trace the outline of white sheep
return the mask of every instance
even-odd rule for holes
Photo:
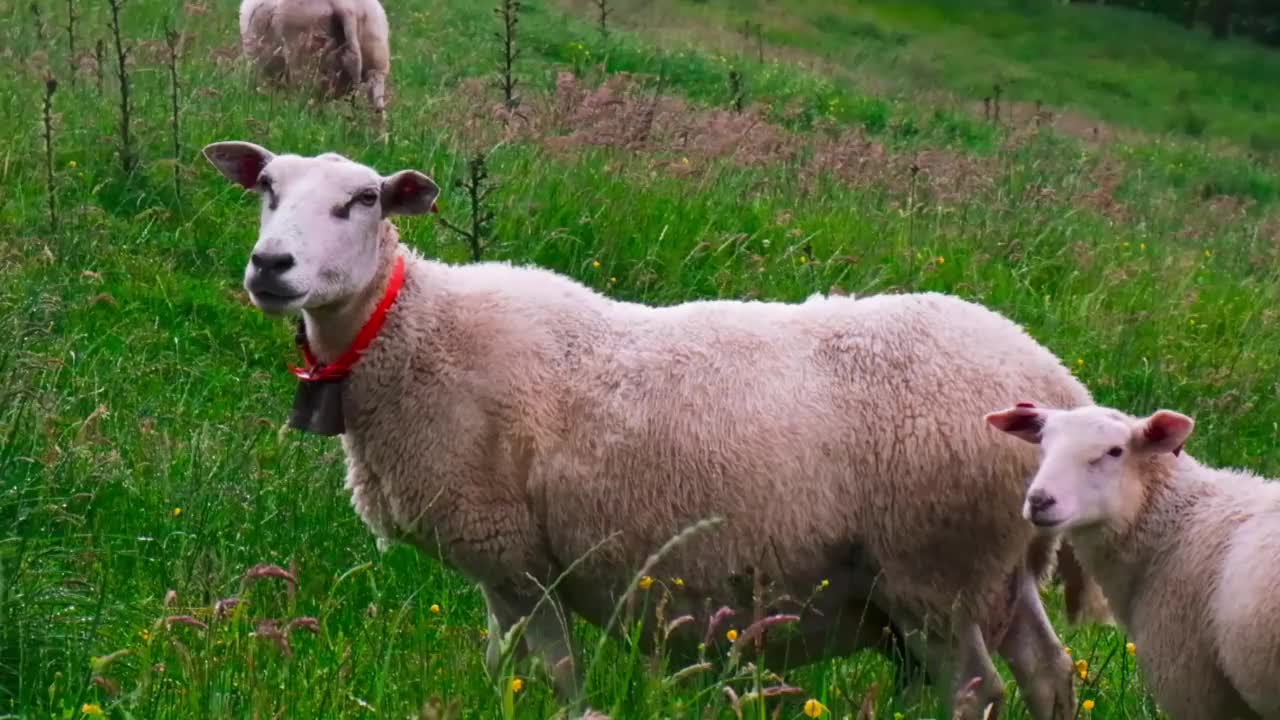
[[[1280,719],[1280,522],[1280,485],[1243,471],[1208,468],[1180,450],[1193,429],[1193,419],[1165,409],[1141,419],[1098,405],[1069,410],[1020,406],[986,416],[994,427],[1042,447],[1042,464],[1027,492],[1024,514],[1034,524],[1055,533],[1065,532],[1087,571],[1096,578],[1118,620],[1136,644],[1139,668],[1158,703],[1174,720],[1234,719]]]
[[[314,73],[331,94],[342,96],[364,83],[372,107],[378,115],[385,111],[385,87],[390,71],[389,26],[383,7],[378,0],[243,0],[240,7],[240,31],[243,51],[268,78],[277,81],[301,82]]]
[[[1070,664],[1039,602],[1038,577],[1050,564],[1057,541],[1044,541],[1019,515],[1025,484],[1035,469],[1036,453],[989,436],[981,412],[1013,395],[1069,406],[1090,402],[1088,393],[1055,358],[1014,323],[976,304],[939,294],[812,298],[800,304],[706,300],[659,308],[612,300],[556,273],[495,263],[452,266],[425,259],[401,244],[388,216],[432,209],[439,189],[428,177],[410,169],[387,177],[335,154],[278,156],[252,143],[222,142],[204,148],[205,155],[228,179],[263,195],[260,232],[244,277],[252,302],[269,314],[300,312],[310,350],[321,363],[340,358],[384,297],[395,297],[380,332],[355,365],[341,397],[348,484],[356,511],[378,537],[412,542],[480,584],[490,616],[489,668],[497,668],[500,637],[524,616],[526,647],[542,657],[566,700],[578,697],[580,677],[565,619],[570,611],[604,628],[648,556],[683,529],[714,516],[724,525],[686,538],[645,572],[658,580],[640,594],[670,592],[666,618],[688,613],[698,619],[677,629],[670,642],[691,649],[703,638],[709,600],[736,610],[735,628],[750,623],[752,576],[771,589],[774,612],[801,612],[793,633],[769,633],[765,653],[796,665],[878,643],[888,622],[902,630],[952,699],[976,677],[983,706],[1003,704],[1003,689],[987,647],[1006,657],[1036,718],[1068,717],[1075,706]],[[542,604],[545,588],[573,566]],[[723,649],[725,624],[709,642]]]

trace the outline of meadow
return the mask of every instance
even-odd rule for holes
[[[1148,99],[1138,109],[1115,96],[1071,90],[1095,75],[1083,65],[1045,102],[1076,102],[1119,130],[1097,137],[1054,130],[1027,118],[986,122],[963,83],[929,89],[925,78],[877,87],[803,53],[807,44],[768,30],[765,59],[705,40],[725,31],[721,16],[689,2],[686,39],[660,38],[620,5],[605,36],[584,6],[575,15],[550,2],[524,2],[518,27],[517,104],[508,108],[495,84],[499,24],[489,4],[448,0],[389,5],[394,61],[386,132],[371,126],[361,102],[317,102],[301,94],[262,91],[238,54],[235,4],[128,0],[120,14],[130,100],[131,164],[122,161],[119,63],[107,3],[0,1],[0,123],[4,129],[0,182],[0,550],[0,718],[448,717],[546,718],[559,708],[544,679],[524,666],[496,685],[482,671],[485,624],[479,592],[434,559],[404,546],[379,553],[344,492],[340,444],[283,429],[292,394],[293,326],[252,309],[239,285],[256,229],[256,199],[227,184],[198,154],[206,142],[242,138],[281,152],[339,152],[386,172],[417,167],[442,185],[441,216],[458,229],[480,228],[475,244],[428,216],[399,221],[404,243],[453,263],[482,257],[549,266],[616,298],[659,304],[711,297],[799,300],[813,293],[939,290],[980,301],[1014,318],[1071,366],[1101,402],[1142,414],[1166,406],[1197,418],[1188,451],[1203,461],[1280,474],[1274,439],[1278,426],[1280,186],[1273,121],[1247,108],[1280,102],[1280,87],[1256,80],[1277,56],[1242,44],[1193,46],[1222,67],[1202,102],[1246,109],[1189,134],[1157,73],[1106,78]],[[764,717],[765,704],[732,702],[773,682],[738,668],[692,675],[646,659],[628,639],[604,641],[584,626],[590,704],[616,718]],[[810,698],[830,717],[855,717],[870,693],[880,717],[933,718],[933,701],[892,694],[892,664],[866,653],[786,673],[785,682],[803,690],[779,715],[800,718]],[[1121,632],[1057,625],[1080,665],[1080,718],[1157,718]],[[1125,58],[1138,20],[1087,39]],[[1004,33],[1037,27],[1038,10],[1018,5],[1002,14]],[[488,195],[474,208],[467,190],[483,168]],[[1148,18],[1142,38],[1183,30]],[[1010,681],[1011,717],[1026,717]],[[1045,600],[1057,618],[1062,597],[1050,588]],[[985,76],[959,55],[959,75]],[[1066,71],[1036,64],[1047,79]]]

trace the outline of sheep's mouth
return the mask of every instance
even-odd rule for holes
[[[307,293],[287,293],[275,290],[252,289],[249,294],[253,302],[260,310],[269,314],[286,312],[300,304],[302,300],[306,297]]]

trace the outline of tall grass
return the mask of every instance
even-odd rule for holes
[[[1015,318],[1072,365],[1101,401],[1143,413],[1161,405],[1193,414],[1199,420],[1189,451],[1205,460],[1279,471],[1272,445],[1277,421],[1276,173],[1195,145],[1144,143],[1095,147],[1060,137],[994,129],[959,113],[935,112],[926,99],[866,96],[838,77],[687,48],[662,50],[614,26],[604,41],[589,19],[567,19],[542,3],[525,3],[521,24],[522,120],[508,121],[492,84],[494,18],[488,7],[447,0],[388,7],[395,30],[393,133],[385,144],[362,108],[261,90],[235,55],[234,6],[190,3],[183,10],[180,149],[222,139],[249,139],[281,152],[339,151],[387,172],[415,166],[441,182],[446,216],[465,200],[448,189],[479,146],[501,191],[487,200],[494,215],[485,256],[546,265],[618,298],[659,304],[706,297],[800,298],[837,287],[858,293],[932,289],[977,299]],[[0,715],[64,718],[102,711],[116,717],[414,717],[434,696],[459,703],[464,717],[547,717],[558,707],[543,679],[523,664],[498,687],[482,671],[485,624],[478,592],[437,560],[400,546],[380,555],[343,493],[341,451],[335,442],[282,431],[291,388],[284,362],[294,359],[290,327],[248,308],[238,284],[257,221],[253,201],[217,178],[192,149],[176,160],[184,201],[175,198],[171,86],[163,32],[176,10],[160,0],[131,0],[122,17],[135,48],[130,72],[135,170],[124,178],[116,161],[117,101],[87,81],[60,85],[54,154],[60,226],[48,230],[40,103],[45,72],[64,73],[68,63],[36,38],[26,3],[0,3],[0,47],[20,70],[0,78],[0,120],[10,137],[0,168],[0,420]],[[707,674],[672,680],[679,668],[653,669],[630,639],[586,643],[591,704],[622,717],[734,717],[725,682],[745,696],[757,680]],[[1064,630],[1064,640],[1087,665],[1082,693],[1098,718],[1156,717],[1117,632]],[[786,674],[787,681],[840,717],[855,714],[869,687],[892,688],[891,666],[866,653]],[[557,73],[570,71],[582,94],[623,71],[639,78],[616,92],[627,112],[652,113],[643,137],[618,141],[613,129],[638,127],[634,118],[593,119],[580,109],[554,114]],[[454,263],[471,251],[427,218],[401,221],[404,242]],[[747,68],[754,107],[725,120],[729,65]],[[929,717],[934,704],[881,690],[879,717]],[[89,38],[105,32],[107,8],[81,4],[79,24]],[[255,577],[264,562],[287,572]]]

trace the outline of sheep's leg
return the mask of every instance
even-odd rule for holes
[[[1064,597],[1068,622],[1073,625],[1077,625],[1090,622],[1106,625],[1115,625],[1115,621],[1099,585],[1080,565],[1070,544],[1064,541],[1059,547],[1057,553],[1057,571],[1062,580]]]
[[[962,611],[954,618],[953,633],[955,664],[951,675],[937,675],[951,679],[951,694],[949,703],[954,717],[969,720],[996,719],[1000,717],[1004,704],[1004,688],[987,648],[980,626]],[[992,710],[986,712],[988,705]]]
[[[483,588],[489,611],[489,642],[486,654],[486,664],[492,677],[498,678],[501,670],[502,651],[501,640],[522,618],[527,618],[523,633],[523,643],[519,657],[523,657],[526,652],[534,654],[541,660],[561,700],[570,704],[578,699],[581,685],[568,617],[556,598],[548,598],[539,603],[539,598],[515,598],[488,588]]]
[[[370,103],[375,112],[380,115],[384,113],[385,109],[385,93],[386,73],[381,71],[373,71],[368,73],[367,82],[367,90]]]
[[[359,45],[360,39],[358,24],[352,11],[335,11],[332,21],[332,38],[335,43],[341,77],[332,85],[336,94],[345,95],[350,92],[362,81],[362,57]]]
[[[1050,623],[1040,600],[1035,580],[1029,573],[1021,572],[1018,580],[1019,588],[1013,607],[1013,617],[1008,631],[998,649],[1009,664],[1032,715],[1037,720],[1067,720],[1074,716],[1076,699],[1072,674],[1073,667]]]

